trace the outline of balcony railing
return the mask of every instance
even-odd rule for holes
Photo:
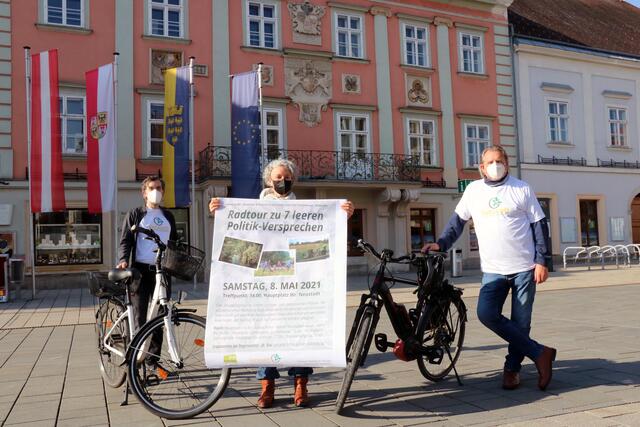
[[[418,157],[392,154],[368,153],[348,153],[337,151],[289,150],[273,150],[269,149],[263,153],[262,159],[263,165],[274,159],[283,158],[292,161],[298,169],[298,175],[301,180],[321,180],[385,182],[402,181],[420,183],[420,169]],[[220,178],[227,178],[231,176],[231,147],[222,147],[209,146],[199,153],[199,179]]]
[[[622,161],[616,161],[612,159],[608,161],[605,161],[598,159],[597,162],[598,167],[622,168],[640,169],[640,162],[636,161],[632,162],[624,160]]]
[[[538,164],[551,164],[573,166],[587,166],[587,161],[583,158],[578,159],[574,159],[570,157],[545,157],[538,155]]]

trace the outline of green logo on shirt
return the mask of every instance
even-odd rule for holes
[[[497,196],[492,198],[489,201],[489,207],[492,209],[496,209],[501,205],[502,201]]]

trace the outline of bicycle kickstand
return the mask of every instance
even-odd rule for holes
[[[449,349],[449,345],[445,346],[445,349],[449,358],[452,363],[452,368],[453,370],[457,381],[460,386],[463,386],[463,384],[458,374],[457,370],[455,366],[455,363],[453,363],[453,359],[451,355]]]
[[[123,399],[120,404],[120,406],[127,406],[128,404],[129,391],[129,387],[128,382],[125,382],[124,388]]]

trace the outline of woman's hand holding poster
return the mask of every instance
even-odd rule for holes
[[[216,211],[213,240],[205,347],[206,365],[211,368],[276,366],[345,367],[346,256],[347,214],[340,208],[341,200],[262,200],[222,199],[222,207]]]

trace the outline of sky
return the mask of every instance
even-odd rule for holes
[[[629,3],[630,3],[636,6],[636,7],[640,7],[640,0],[624,0],[627,1]]]

